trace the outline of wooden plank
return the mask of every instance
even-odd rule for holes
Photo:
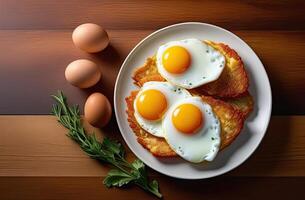
[[[135,43],[135,38],[126,44],[118,41],[118,34],[111,34],[113,40],[110,46],[101,54],[87,54],[76,48],[72,43],[70,31],[1,31],[0,38],[1,48],[0,53],[2,53],[0,60],[1,66],[0,81],[3,86],[1,89],[4,98],[0,105],[0,114],[48,114],[50,111],[51,100],[50,95],[55,93],[58,90],[64,90],[67,96],[72,96],[77,98],[70,98],[71,102],[83,105],[85,98],[93,91],[98,91],[104,93],[112,102],[113,96],[114,83],[121,63],[127,53]],[[71,62],[81,58],[90,58],[95,61],[101,66],[103,75],[101,80],[95,88],[80,90],[67,83],[64,77],[64,72],[67,65]]]
[[[305,108],[303,105],[305,101],[305,95],[301,92],[305,90],[305,84],[303,84],[305,77],[305,61],[299,60],[299,52],[305,51],[305,40],[304,33],[300,32],[291,32],[253,31],[245,31],[243,32],[236,32],[236,34],[242,36],[240,37],[251,46],[263,63],[270,80],[273,98],[272,113],[277,115],[288,114],[305,114]]]
[[[192,181],[169,178],[149,169],[149,175],[159,181],[165,199],[196,199],[200,197],[210,199],[247,199],[271,198],[283,199],[304,197],[305,173],[305,139],[303,135],[305,125],[305,98],[303,94],[305,73],[303,55],[305,44],[304,32],[305,28],[305,4],[304,0],[282,1],[186,1],[180,0],[176,1],[120,0],[114,2],[109,0],[69,1],[54,2],[46,0],[0,0],[0,89],[1,93],[0,104],[0,114],[48,114],[52,102],[49,95],[62,88],[72,102],[82,105],[87,95],[94,91],[104,92],[112,100],[114,82],[121,63],[133,46],[149,33],[164,26],[183,21],[201,21],[218,25],[233,31],[253,47],[262,60],[269,75],[273,92],[273,114],[283,115],[300,114],[304,116],[273,116],[267,134],[259,148],[246,163],[226,175],[208,180]],[[9,115],[0,117],[0,199],[104,199],[157,199],[133,186],[122,189],[107,189],[101,182],[109,169],[86,156],[75,143],[65,136],[66,130],[62,127],[50,116]],[[71,41],[71,29],[84,22],[95,22],[110,30],[112,46],[101,54],[89,55],[75,48]],[[101,64],[104,75],[103,79],[96,87],[85,90],[78,90],[65,82],[63,74],[66,65],[77,58],[90,58]],[[86,125],[87,130],[95,130],[100,138],[105,135],[118,139],[123,142],[114,118],[106,129],[98,130]],[[128,160],[134,159],[134,155],[127,149]]]
[[[50,116],[0,116],[1,137],[0,144],[0,176],[42,176],[47,177],[58,176],[104,176],[108,172],[108,168],[87,157],[73,141],[65,136],[66,130],[57,123],[54,117]],[[228,174],[228,176],[258,176],[269,177],[292,176],[305,176],[304,165],[305,167],[305,138],[303,134],[305,127],[305,116],[289,116],[283,117],[277,116],[273,116],[271,120],[269,129],[261,145],[251,158],[240,167]],[[103,130],[94,129],[86,124],[87,129],[91,132],[95,130],[100,137],[105,135],[123,141],[113,119],[111,124]],[[128,159],[133,160],[135,156],[128,150]],[[151,176],[160,176],[160,174],[150,170]]]
[[[36,1],[32,0],[16,1],[18,0],[0,0],[0,29],[71,29],[80,24],[86,22],[93,22],[101,24],[109,29],[136,29],[159,28],[174,23],[186,21],[201,21],[211,23],[231,29],[253,29],[257,29],[304,30],[305,26],[305,21],[304,10],[305,4],[303,0],[283,1],[224,1],[185,1],[181,0],[177,1],[165,1],[159,0],[155,1],[143,0],[136,0],[132,1],[122,0],[115,1],[107,0],[102,1],[98,0],[82,1],[77,0],[56,2],[45,0]]]
[[[63,89],[72,102],[83,105],[85,98],[93,91],[99,91],[105,93],[112,102],[114,84],[119,68],[124,59],[130,50],[143,38],[153,30],[110,30],[111,46],[102,53],[89,55],[79,50],[73,46],[71,39],[71,31],[66,30],[50,31],[21,31],[0,31],[0,42],[1,46],[0,51],[0,67],[1,71],[0,76],[0,89],[1,93],[0,104],[0,114],[48,114],[50,110],[50,106],[52,102],[49,96],[59,89]],[[256,52],[262,60],[268,73],[271,82],[273,94],[273,114],[281,115],[290,114],[305,114],[305,96],[300,93],[305,90],[305,84],[303,84],[305,77],[305,62],[303,54],[305,47],[305,42],[304,31],[235,31],[235,33],[245,40]],[[67,64],[74,60],[81,58],[91,58],[100,64],[104,75],[101,82],[97,86],[90,89],[80,90],[68,84],[64,78],[64,71]]]
[[[304,186],[305,182],[305,178],[237,178],[221,177],[212,179],[197,181],[191,181],[169,178],[164,176],[158,178],[158,180],[165,200],[173,199],[177,200],[192,199],[198,199],[198,197],[205,199],[246,199],[257,199],[264,198],[286,199],[293,198],[297,199],[305,195]],[[0,180],[0,199],[13,200],[17,199],[30,200],[43,199],[47,200],[62,199],[68,200],[81,199],[91,200],[96,199],[123,199],[127,200],[142,199],[158,199],[151,195],[134,186],[120,189],[115,188],[109,189],[104,186],[101,178],[93,177],[30,177],[2,177]]]

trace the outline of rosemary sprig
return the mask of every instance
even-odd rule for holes
[[[82,124],[79,108],[78,106],[73,106],[69,107],[67,103],[66,98],[60,90],[57,95],[51,95],[57,103],[52,106],[52,114],[57,117],[58,122],[62,124],[63,126],[69,130],[67,135],[73,140],[79,144],[82,150],[88,154],[91,158],[96,159],[111,165],[115,168],[110,170],[103,182],[107,187],[120,187],[124,185],[132,183],[153,194],[160,198],[163,196],[159,191],[158,183],[156,180],[150,181],[148,179],[144,164],[140,159],[136,159],[130,164],[125,158],[125,152],[123,146],[119,143],[108,138],[104,138],[102,142],[97,140],[94,134],[87,134]]]

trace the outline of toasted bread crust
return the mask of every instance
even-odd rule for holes
[[[201,96],[203,101],[209,104],[212,108],[215,113],[218,117],[220,121],[221,125],[221,150],[229,145],[230,145],[239,134],[241,132],[244,122],[243,114],[236,108],[229,104],[221,100],[215,99],[213,97],[207,96]]]
[[[153,81],[166,81],[159,73],[156,66],[155,57],[151,57],[153,58],[147,58],[147,59],[144,65],[136,69],[133,76],[134,84],[140,87],[146,82]]]
[[[253,111],[254,107],[254,102],[253,98],[249,92],[247,91],[239,97],[235,98],[230,98],[225,100],[226,102],[230,104],[234,107],[238,109],[239,109],[242,114],[244,119],[246,119],[250,114]]]
[[[248,77],[244,67],[244,65],[241,59],[235,50],[231,49],[229,46],[222,43],[215,43],[211,41],[204,41],[208,44],[221,52],[225,56],[226,60],[226,65],[222,73],[218,79],[210,83],[204,85],[198,88],[194,88],[201,93],[213,96],[220,97],[224,97],[228,98],[237,97],[243,94],[247,91],[249,84]]]
[[[231,144],[240,132],[243,126],[243,122],[244,122],[242,113],[238,109],[227,103],[221,100],[218,100],[211,97],[206,96],[202,96],[202,100],[212,106],[213,110],[218,117],[220,121],[221,125],[221,150],[230,144]],[[168,144],[165,139],[154,136],[150,134],[140,127],[137,122],[134,116],[134,112],[133,103],[138,92],[139,91],[134,91],[125,99],[127,104],[127,112],[129,125],[137,137],[137,141],[145,148],[151,152],[154,156],[163,157],[167,157],[176,156],[176,153],[172,150]]]

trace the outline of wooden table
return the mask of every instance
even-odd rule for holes
[[[237,34],[253,48],[264,64],[271,82],[273,95],[273,108],[271,121],[266,136],[258,149],[246,163],[226,175],[211,179],[196,181],[181,180],[170,178],[149,169],[149,174],[158,180],[165,199],[254,199],[270,197],[276,199],[305,199],[305,91],[305,1],[216,1],[148,1],[144,0],[130,1],[73,0],[69,1],[25,0],[0,0],[0,168],[0,199],[137,199],[155,199],[135,186],[122,189],[106,189],[101,181],[107,172],[108,168],[87,157],[74,142],[65,136],[66,130],[57,123],[54,117],[49,115],[52,102],[50,95],[60,89],[65,92],[71,103],[83,104],[86,97],[93,91],[104,92],[112,101],[115,78],[122,62],[130,50],[146,35],[164,26],[179,22],[190,21],[199,21],[219,25]],[[71,39],[71,31],[78,25],[86,22],[93,22],[103,26],[108,30],[111,40],[111,46],[101,53],[88,55],[73,46]],[[101,64],[104,76],[101,82],[91,89],[81,90],[71,86],[64,80],[64,71],[67,63],[79,58],[90,58]],[[106,129],[97,130],[98,134],[110,136],[122,140],[114,118]],[[129,159],[134,159],[133,155],[129,150],[128,155]]]

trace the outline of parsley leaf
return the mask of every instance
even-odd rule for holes
[[[131,176],[121,171],[116,169],[111,169],[113,170],[110,170],[103,182],[107,187],[110,187],[115,186],[120,187],[124,185],[129,183],[129,182],[134,180],[134,177]]]

